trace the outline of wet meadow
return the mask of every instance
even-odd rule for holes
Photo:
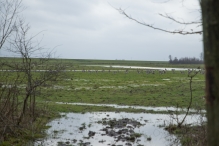
[[[190,100],[191,93],[190,88],[190,81],[188,75],[187,66],[184,66],[185,71],[176,71],[168,70],[164,67],[160,69],[141,69],[129,67],[130,68],[114,68],[112,64],[109,67],[99,66],[76,65],[69,68],[56,84],[49,84],[42,87],[40,92],[45,92],[53,95],[47,98],[39,96],[38,101],[49,101],[51,105],[56,102],[79,103],[106,104],[112,104],[134,106],[170,107],[179,107],[186,108]],[[192,95],[193,97],[192,108],[199,108],[204,109],[204,74],[198,73],[192,80]],[[88,107],[72,106],[56,104],[53,110],[57,110],[63,112],[71,111],[76,112],[84,112],[92,110],[103,111],[107,111],[106,107]],[[161,66],[166,65],[163,63],[157,63]],[[193,69],[198,68],[195,64]],[[153,66],[157,66],[156,61]],[[181,66],[173,66],[177,68]]]
[[[50,118],[46,120],[48,123],[39,129],[50,127],[48,130],[40,130],[45,134],[42,138],[36,138],[26,145],[108,145],[143,145],[146,143],[152,145],[160,145],[157,143],[160,134],[160,139],[167,136],[168,130],[164,130],[166,125],[176,125],[179,119],[183,119],[182,115],[186,113],[186,109],[190,108],[188,119],[192,119],[192,114],[197,115],[197,111],[204,111],[205,107],[204,91],[205,85],[205,78],[203,65],[198,65],[184,64],[174,65],[167,62],[111,60],[83,60],[51,59],[47,65],[35,65],[31,70],[33,78],[38,78],[42,72],[48,70],[48,66],[52,66],[55,64],[61,64],[66,67],[62,71],[62,75],[50,81],[44,83],[34,91],[36,106],[45,109],[49,113],[53,113]],[[10,89],[10,82],[4,81],[5,73],[7,74],[7,80],[15,80],[17,70],[11,70],[6,67],[1,68],[1,88],[5,87]],[[176,135],[171,135],[169,139],[160,141],[168,145],[172,142],[177,142]],[[16,86],[21,90],[26,88],[22,81]],[[19,59],[3,58],[9,62],[13,60],[19,63]],[[177,112],[180,116],[169,118]],[[188,120],[186,124],[192,125],[191,120]],[[149,133],[144,133],[147,129],[151,129]],[[147,128],[142,125],[152,125]],[[22,72],[18,77],[22,79]],[[200,122],[192,120],[194,124]],[[170,130],[170,134],[177,134]],[[70,128],[72,127],[72,131],[66,130]],[[94,131],[98,127],[100,131]],[[159,134],[153,134],[157,130]],[[32,59],[33,62],[39,59]],[[184,141],[189,139],[184,137]],[[18,98],[22,99],[22,95]],[[73,125],[74,121],[78,121]],[[24,89],[23,93],[25,95]],[[81,137],[76,136],[81,135]]]

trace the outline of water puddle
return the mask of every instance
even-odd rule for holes
[[[65,81],[72,81],[72,79],[62,79]]]
[[[92,90],[92,88],[90,87],[78,87],[73,90]]]
[[[95,112],[91,113],[87,113],[83,114],[75,113],[62,113],[62,118],[54,120],[47,125],[52,127],[45,132],[49,135],[46,138],[35,141],[34,146],[65,146],[69,145],[98,146],[109,145],[107,146],[120,145],[141,145],[160,146],[158,145],[167,146],[173,144],[176,139],[175,135],[171,135],[166,131],[164,130],[164,126],[167,126],[171,120],[170,115],[160,114],[131,113],[120,112],[122,113],[104,112]],[[189,115],[187,119],[187,124],[190,124],[197,120],[198,116],[193,116]]]
[[[98,88],[102,88],[105,89],[103,88],[110,89],[116,88],[119,89],[124,89],[128,87],[125,86],[102,86]]]
[[[128,86],[133,87],[147,86],[162,86],[166,84],[133,84]]]
[[[87,106],[97,106],[110,107],[122,109],[125,108],[140,109],[146,110],[148,111],[163,112],[163,111],[166,112],[172,112],[177,110],[180,111],[184,111],[184,112],[188,109],[184,108],[186,109],[178,109],[175,107],[150,107],[146,106],[148,107],[142,106],[129,106],[125,105],[109,104],[99,104],[83,103],[76,103],[60,102],[55,102],[58,104],[66,104]],[[197,112],[197,110],[194,109],[190,109],[190,112]],[[206,111],[204,110],[202,110],[200,111],[199,112],[205,113]]]
[[[0,83],[0,88],[11,88],[15,87],[15,86],[15,85],[12,84],[4,84]],[[16,84],[16,87],[21,88],[26,88],[26,84],[19,84],[21,85],[17,85]]]
[[[55,85],[54,84],[53,89],[65,89],[65,86],[61,86]]]
[[[105,82],[115,82],[115,80],[103,79],[98,79],[95,81],[102,82],[100,81]]]
[[[161,80],[167,81],[171,80],[169,79],[163,79]]]

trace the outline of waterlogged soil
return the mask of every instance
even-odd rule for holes
[[[49,135],[46,138],[35,141],[34,146],[66,146],[70,145],[93,146],[101,146],[105,145],[112,146],[119,146],[117,145],[126,146],[131,146],[144,145],[157,146],[161,145],[164,146],[168,146],[175,143],[176,137],[164,130],[164,127],[170,124],[172,118],[168,115],[162,114],[128,113],[120,112],[122,113],[106,112],[95,112],[91,113],[86,113],[82,114],[78,113],[62,113],[62,118],[54,120],[47,125],[52,127],[45,132]],[[187,119],[187,124],[194,123],[194,121],[197,121],[198,116],[189,116]]]

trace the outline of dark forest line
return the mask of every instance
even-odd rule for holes
[[[176,57],[175,56],[173,60],[171,55],[169,55],[169,63],[172,64],[203,64],[204,62],[202,57],[199,58],[201,59],[194,57],[183,57],[179,59]]]

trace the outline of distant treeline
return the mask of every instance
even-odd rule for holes
[[[203,64],[204,63],[203,59],[201,59],[193,57],[189,58],[191,57],[186,57],[178,59],[176,56],[173,60],[172,57],[173,56],[169,55],[169,63],[174,64]]]

